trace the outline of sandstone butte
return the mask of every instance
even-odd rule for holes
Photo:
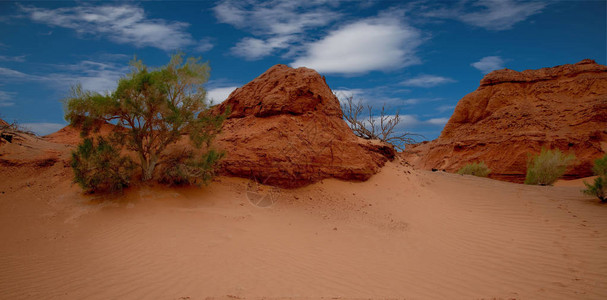
[[[253,179],[266,184],[289,188],[300,187],[327,178],[361,181],[366,180],[379,171],[386,161],[394,158],[394,149],[388,145],[362,139],[354,135],[342,118],[340,103],[323,78],[316,71],[306,68],[294,69],[284,65],[275,65],[247,84],[231,93],[226,101],[214,108],[216,113],[224,112],[230,107],[230,114],[225,122],[221,133],[214,142],[217,147],[226,151],[221,167],[221,174]]]
[[[505,69],[491,72],[481,80],[480,87],[460,100],[440,136],[435,140],[411,146],[402,154],[403,158],[415,167],[423,169],[444,169],[452,173],[468,163],[482,161],[486,163],[492,171],[493,178],[515,182],[523,182],[529,154],[539,153],[542,147],[562,150],[576,155],[577,163],[567,171],[566,177],[578,178],[592,175],[591,167],[594,160],[607,152],[607,66],[597,64],[592,60],[586,59],[578,63],[521,72]]]

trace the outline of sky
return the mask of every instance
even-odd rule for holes
[[[437,138],[461,97],[477,89],[482,76],[494,70],[506,68],[519,71],[575,63],[587,57],[605,65],[607,58],[607,1],[481,1],[473,0],[451,1],[310,0],[256,1],[155,1],[151,2],[31,1],[20,2],[0,1],[0,118],[10,122],[15,121],[41,135],[53,132],[66,125],[61,99],[67,97],[71,86],[79,83],[86,89],[103,93],[114,89],[118,79],[129,72],[128,63],[135,56],[149,66],[165,66],[172,54],[180,52],[206,60],[211,68],[211,77],[206,85],[208,98],[217,103],[223,101],[232,90],[249,82],[275,64],[313,68],[325,77],[328,84],[340,99],[350,96],[379,110],[384,104],[390,114],[399,113],[402,118],[397,130],[421,135],[418,141]]]

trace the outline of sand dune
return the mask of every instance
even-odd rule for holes
[[[42,171],[3,167],[0,172],[4,179],[0,183],[0,299],[202,299],[207,297],[228,298],[330,298],[487,299],[605,299],[607,295],[607,212],[596,200],[581,194],[578,187],[548,187],[528,186],[438,172],[414,171],[393,161],[367,182],[357,183],[328,180],[297,190],[285,190],[255,185],[244,179],[222,178],[205,188],[184,188],[142,187],[130,189],[124,196],[104,199],[81,195],[79,188],[69,184],[70,169],[59,163]]]

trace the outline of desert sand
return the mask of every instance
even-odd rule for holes
[[[367,143],[355,137],[337,112],[340,104],[321,76],[312,70],[277,66],[229,96],[238,116],[227,120],[217,142],[227,150],[222,174],[242,178],[219,176],[207,187],[172,187],[139,183],[117,195],[85,195],[72,181],[72,171],[69,164],[70,152],[80,140],[79,131],[69,127],[43,138],[20,133],[0,146],[0,299],[268,299],[386,299],[607,299],[607,208],[596,199],[580,193],[584,179],[558,182],[555,186],[531,186],[476,177],[414,169],[411,161],[398,157],[384,145]],[[259,184],[250,179],[290,188],[284,189]],[[101,135],[114,128],[106,126]]]
[[[605,299],[607,295],[607,211],[595,199],[582,195],[576,186],[553,187],[529,186],[455,174],[413,170],[396,160],[365,182],[350,182],[328,179],[303,188],[286,190],[256,184],[246,179],[219,177],[208,187],[170,188],[159,186],[140,186],[129,189],[121,196],[83,195],[78,187],[70,183],[71,169],[60,162],[48,167],[2,165],[0,172],[0,299],[120,299],[295,298],[520,299]]]

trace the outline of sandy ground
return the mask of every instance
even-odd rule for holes
[[[439,172],[414,171],[396,162],[390,163],[377,175],[362,184],[329,180],[296,190],[283,190],[257,185],[245,179],[220,178],[205,188],[166,188],[155,186],[133,188],[120,197],[84,196],[69,180],[71,169],[60,162],[49,168],[0,165],[0,299],[203,299],[207,297],[226,298],[396,298],[419,299],[607,299],[607,207],[591,197],[582,195],[576,186],[549,187],[529,186]]]

